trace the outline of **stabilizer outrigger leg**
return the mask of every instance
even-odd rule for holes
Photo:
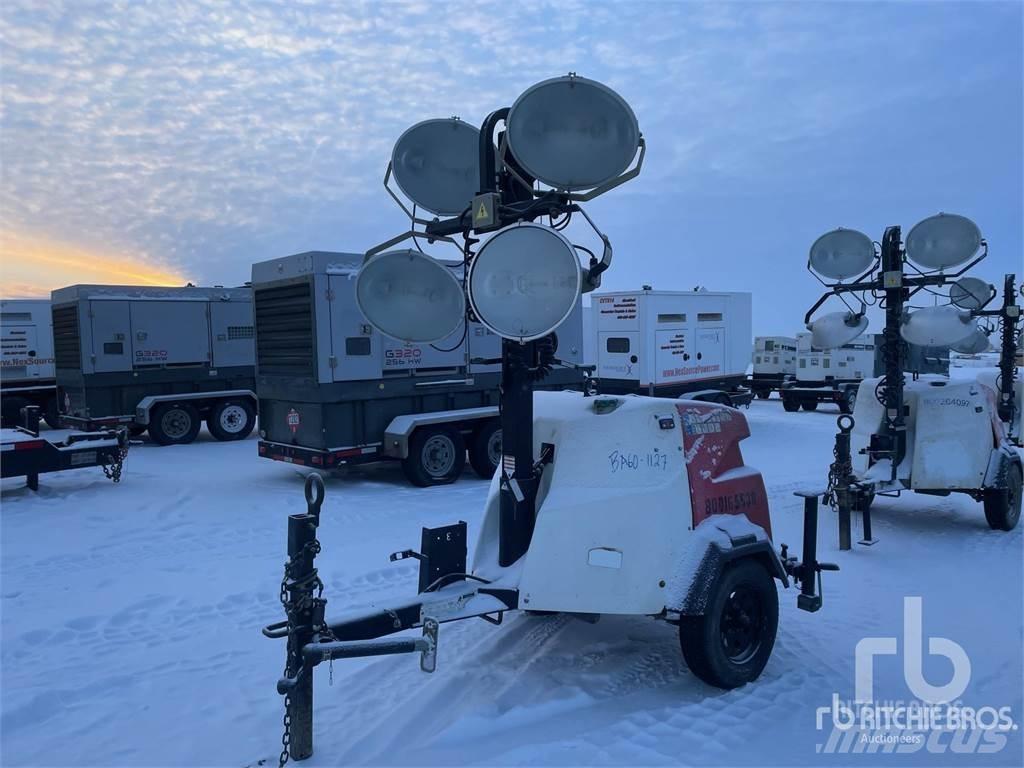
[[[798,561],[795,557],[788,557],[788,546],[782,543],[780,556],[786,571],[800,586],[800,593],[797,599],[798,608],[810,612],[815,612],[821,608],[823,596],[821,571],[839,571],[839,566],[835,564],[818,562],[817,557],[818,500],[821,491],[812,491],[796,491],[795,495],[804,499],[804,509],[802,555],[802,560]]]

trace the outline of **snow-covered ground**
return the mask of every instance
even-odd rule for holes
[[[1011,709],[1014,722],[1022,721],[1022,528],[1004,534],[988,530],[980,505],[964,497],[907,496],[875,502],[875,546],[839,553],[833,514],[822,514],[820,559],[839,562],[842,572],[826,574],[824,610],[814,615],[796,610],[794,588],[782,593],[779,640],[761,679],[727,693],[700,683],[682,663],[675,627],[643,618],[604,618],[595,626],[564,616],[509,615],[500,628],[475,620],[441,626],[438,672],[425,676],[412,656],[338,662],[316,669],[315,765],[654,765],[907,764],[1022,765],[1021,731],[1012,729],[1000,751],[955,750],[946,734],[937,753],[922,748],[908,754],[828,754],[829,721],[818,731],[815,710],[854,696],[854,648],[865,637],[898,637],[899,654],[875,657],[874,700],[911,700],[904,673],[903,598],[922,597],[924,637],[946,637],[963,647],[972,667],[963,705]],[[257,458],[255,441],[219,444],[205,434],[191,447],[134,446],[121,485],[112,485],[96,468],[42,477],[38,495],[7,479],[2,485],[2,586],[2,754],[2,765],[249,765],[275,761],[280,748],[282,701],[273,688],[285,662],[283,642],[262,638],[260,626],[283,618],[277,595],[284,562],[286,515],[303,510],[302,478],[295,468]],[[388,552],[419,544],[419,527],[468,520],[473,539],[487,485],[469,472],[454,486],[417,490],[406,484],[397,465],[379,465],[328,478],[318,562],[332,613],[415,591],[416,565],[388,563]],[[835,429],[834,408],[786,414],[775,399],[755,402],[748,413],[754,435],[743,444],[747,463],[762,469],[771,498],[777,542],[799,543],[802,507],[793,490],[824,485]],[[951,664],[929,653],[925,642],[924,677],[935,686],[950,681]]]

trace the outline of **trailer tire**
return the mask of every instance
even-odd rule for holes
[[[250,402],[245,399],[227,399],[216,402],[206,420],[208,428],[213,437],[219,441],[231,441],[242,440],[250,435],[255,425],[255,410]]]
[[[1020,463],[1007,463],[1005,470],[1005,488],[985,489],[983,497],[983,502],[986,521],[993,530],[1012,531],[1017,525],[1021,514],[1022,498],[1022,476]]]
[[[484,479],[491,479],[501,461],[501,441],[502,435],[500,419],[487,419],[473,432],[472,443],[469,449],[469,461],[472,468],[477,475]]]
[[[9,427],[21,426],[21,417],[20,412],[22,408],[31,404],[27,398],[16,396],[10,396],[2,400],[2,405],[0,405],[0,421],[2,421],[2,426]]]
[[[800,410],[800,401],[795,398],[782,396],[783,403],[783,407],[786,412],[795,412]]]
[[[852,414],[854,409],[858,392],[858,387],[852,386],[844,389],[841,399],[838,402],[839,409],[841,414]]]
[[[700,616],[682,616],[680,623],[680,642],[684,659],[693,673],[707,684],[724,689],[737,688],[756,679],[762,672],[772,652],[778,625],[778,595],[773,578],[760,562],[746,556],[723,571],[710,596],[705,614]]]
[[[804,400],[801,404],[802,408],[806,411],[815,411],[818,405],[818,401],[814,400]]]
[[[772,392],[763,390],[759,390],[756,394],[759,399],[766,400],[770,398]]]
[[[461,434],[457,429],[447,425],[424,426],[415,430],[410,438],[408,456],[402,460],[403,471],[410,482],[419,487],[449,484],[455,481],[463,471],[466,459],[465,443]]]
[[[159,445],[187,444],[194,441],[200,431],[201,423],[200,416],[196,408],[187,402],[158,405],[152,412],[148,429],[151,438]]]

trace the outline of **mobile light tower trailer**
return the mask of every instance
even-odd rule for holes
[[[972,286],[979,280],[962,275],[987,256],[988,247],[974,222],[959,215],[939,214],[917,223],[903,243],[900,226],[887,227],[877,255],[871,238],[853,230],[838,229],[821,236],[811,248],[808,268],[826,279],[827,292],[812,307],[805,318],[819,347],[837,347],[857,337],[868,326],[863,311],[867,295],[883,304],[886,325],[882,335],[883,376],[864,380],[859,388],[853,415],[841,415],[825,499],[838,512],[840,549],[851,548],[851,512],[862,512],[863,544],[873,544],[870,511],[876,494],[899,495],[904,491],[943,496],[961,492],[981,502],[990,528],[1011,531],[1018,523],[1021,507],[1021,458],[1008,437],[1006,424],[1013,424],[1016,405],[1012,354],[1019,314],[1012,274],[1006,277],[1003,305],[999,310],[985,310],[997,292],[980,293]],[[975,380],[954,380],[932,375],[905,381],[907,345],[961,347],[973,345],[980,331],[976,317],[998,316],[1003,324],[1003,370],[997,392]],[[829,313],[811,322],[812,314],[830,297],[860,296],[862,310]],[[935,289],[951,285],[948,304],[934,304]],[[930,306],[912,307],[909,302],[916,296],[933,300]]]
[[[47,424],[55,428],[59,425],[50,307],[49,300],[14,299],[0,301],[0,418],[4,427],[19,424],[21,409],[27,406],[38,406]]]
[[[366,318],[388,336],[421,342],[451,334],[469,313],[501,337],[502,462],[492,479],[472,566],[468,557],[466,522],[421,531],[421,549],[393,552],[391,560],[418,559],[421,571],[416,595],[330,621],[314,561],[322,547],[316,538],[324,495],[318,474],[306,478],[307,512],[288,517],[288,559],[280,592],[287,619],[264,628],[264,635],[287,641],[285,670],[276,688],[286,698],[280,763],[309,757],[313,750],[313,673],[317,664],[345,658],[417,652],[423,671],[435,671],[440,624],[475,617],[500,625],[507,613],[520,610],[564,612],[592,619],[603,614],[645,615],[678,625],[682,653],[696,676],[729,689],[757,679],[772,650],[778,622],[777,580],[797,579],[802,587],[797,606],[815,612],[822,604],[815,583],[827,565],[815,561],[817,497],[806,495],[803,563],[773,549],[767,501],[761,473],[743,465],[739,444],[749,433],[743,413],[720,404],[634,396],[589,396],[584,392],[532,392],[557,360],[548,336],[572,313],[581,292],[594,290],[611,262],[611,245],[579,205],[639,174],[645,147],[630,106],[606,86],[571,74],[532,86],[510,107],[490,113],[479,132],[456,119],[419,122],[398,140],[389,172],[420,207],[446,217],[423,221],[410,214],[411,231],[369,251],[355,282]],[[434,241],[461,238],[468,272],[464,287],[444,265],[417,250],[386,250],[410,236]],[[587,220],[601,242],[600,257],[561,234],[574,216]],[[577,251],[592,255],[583,267]]]
[[[784,383],[779,390],[784,409],[789,412],[816,410],[820,403],[834,403],[841,413],[852,413],[861,380],[884,374],[884,360],[881,334],[867,334],[835,349],[820,349],[813,346],[811,332],[802,332],[797,335],[797,365],[795,378]],[[922,347],[908,344],[905,357],[906,372],[916,377],[922,374],[948,375],[949,352],[947,347]]]
[[[717,402],[732,406],[749,404],[753,393],[743,387],[751,357],[751,295],[746,293],[660,291],[646,288],[640,291],[592,294],[591,305],[596,335],[596,381],[601,391],[615,394],[636,393],[654,396],[677,397],[685,393],[689,399]]]
[[[239,440],[249,435],[256,422],[257,402],[254,390],[254,337],[251,291],[248,287],[155,287],[76,285],[53,291],[52,302],[56,371],[62,424],[87,429],[124,425],[135,435],[148,430],[152,440],[162,445],[190,443],[197,437],[204,418],[212,435],[219,440]]]
[[[255,264],[252,271],[257,344],[256,385],[261,415],[259,453],[262,457],[320,469],[392,459],[401,461],[406,478],[419,487],[453,482],[462,474],[468,450],[471,467],[482,477],[491,478],[502,456],[498,395],[501,376],[499,337],[478,322],[466,321],[445,338],[432,343],[415,343],[388,338],[367,321],[356,302],[355,279],[365,254],[307,252]],[[582,386],[582,308],[579,303],[554,336],[555,351],[568,366],[553,367],[541,383],[544,389]],[[445,265],[457,278],[462,275],[462,261]]]

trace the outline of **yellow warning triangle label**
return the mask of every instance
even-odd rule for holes
[[[486,219],[490,218],[485,203],[481,202],[475,217],[477,219]]]

